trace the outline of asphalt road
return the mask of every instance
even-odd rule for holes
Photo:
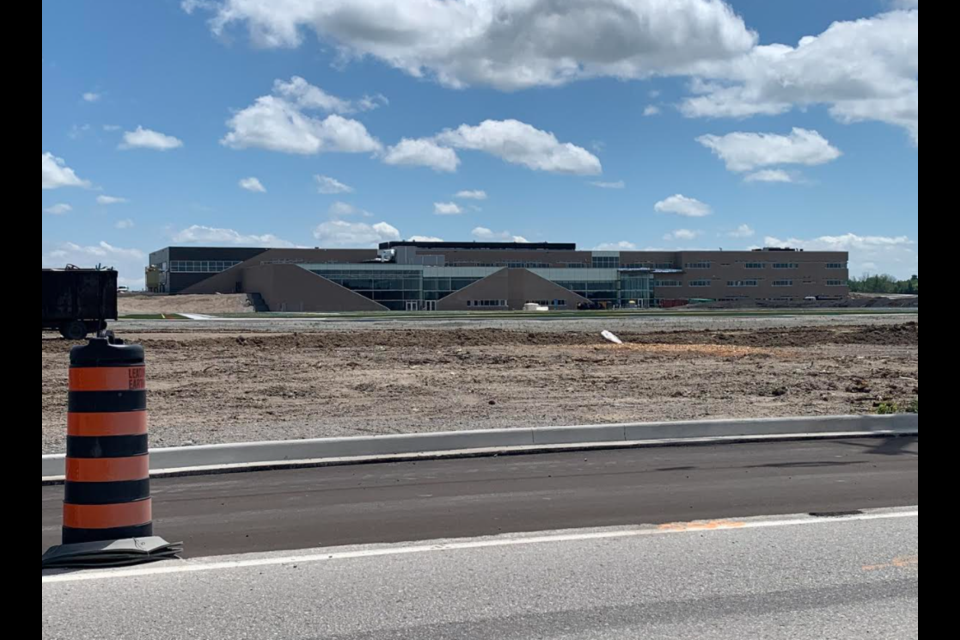
[[[803,519],[728,522],[720,530],[656,529],[568,533],[556,538],[512,536],[440,546],[319,551],[298,558],[245,556],[232,561],[172,563],[125,574],[70,574],[42,580],[42,640],[727,640],[731,638],[778,640],[919,640],[918,511],[867,515],[872,519],[825,520]],[[844,472],[836,471],[833,486],[842,492]],[[798,473],[794,480],[805,485],[811,478]]]
[[[171,541],[185,541],[188,558],[366,544],[404,542],[555,530],[665,523],[708,519],[842,511],[919,505],[918,439],[828,441],[628,450],[393,464],[162,480],[154,482],[156,533]],[[61,487],[42,488],[42,552],[59,541]]]

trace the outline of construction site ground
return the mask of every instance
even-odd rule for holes
[[[121,321],[112,327],[122,338],[143,344],[147,351],[152,446],[162,447],[237,442],[541,426],[704,419],[859,414],[876,413],[879,407],[905,409],[918,401],[918,315],[824,315],[717,317],[712,316],[528,320],[524,319],[336,321],[297,319],[229,319],[205,322]],[[65,447],[69,343],[52,334],[42,334],[42,453],[62,453]],[[613,331],[627,344],[617,347],[600,337],[603,330]]]

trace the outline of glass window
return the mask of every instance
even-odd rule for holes
[[[689,286],[695,288],[706,288],[712,286],[712,281],[708,280],[694,280],[689,283]]]
[[[739,280],[737,281],[728,281],[728,287],[736,288],[759,287],[759,281],[755,280]]]
[[[800,264],[796,263],[775,263],[773,266],[774,269],[781,270],[794,270],[799,269]]]
[[[774,287],[791,287],[795,284],[793,280],[776,280],[772,283]]]
[[[685,268],[689,270],[708,270],[712,268],[712,262],[708,261],[701,262],[697,262],[691,263],[686,264]]]
[[[842,270],[847,269],[847,263],[827,263],[827,269],[832,270]]]
[[[761,270],[766,267],[765,263],[746,263],[744,268],[751,270]]]

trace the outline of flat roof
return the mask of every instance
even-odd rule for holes
[[[380,244],[380,250],[388,250],[397,248],[410,247],[431,250],[534,250],[576,251],[578,246],[574,243],[527,243],[505,242],[501,243],[493,242],[427,242],[400,241]]]

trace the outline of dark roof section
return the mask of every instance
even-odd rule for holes
[[[524,250],[576,251],[578,246],[574,243],[525,243],[467,242],[422,242],[403,241],[383,243],[380,246],[380,250],[387,250],[405,247],[414,247],[427,250]]]

